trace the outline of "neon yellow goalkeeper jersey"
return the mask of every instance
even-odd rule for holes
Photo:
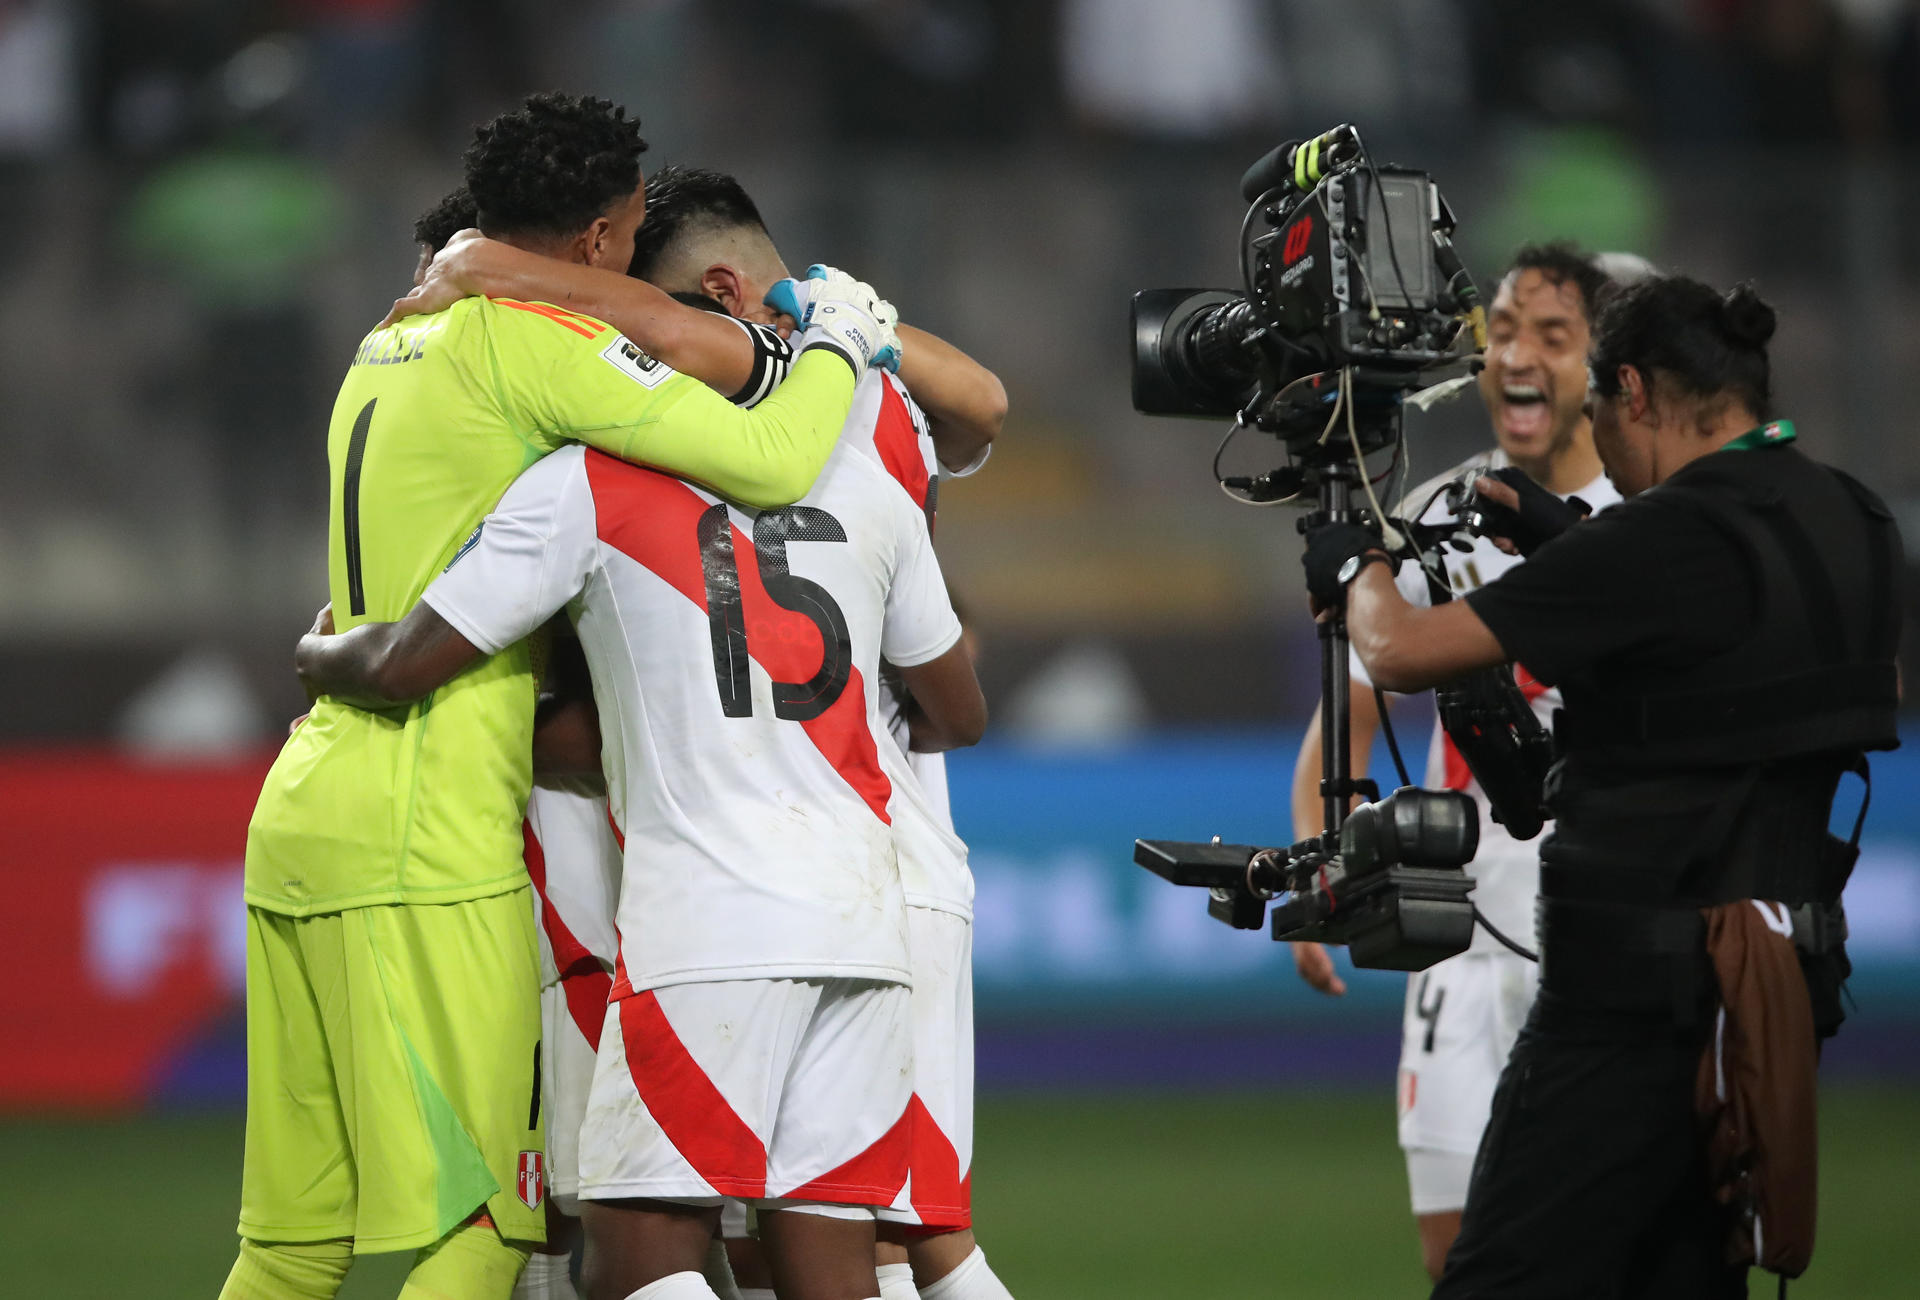
[[[804,496],[832,450],[853,398],[853,374],[843,358],[810,349],[774,394],[749,412],[650,357],[608,325],[546,304],[471,297],[436,315],[412,318],[366,336],[342,385],[330,423],[330,591],[336,630],[404,617],[525,467],[571,439],[702,482],[749,505],[776,506]],[[524,885],[521,821],[531,782],[530,750],[536,687],[525,643],[482,660],[412,707],[370,713],[323,698],[285,745],[264,784],[249,830],[244,890],[248,904],[297,916],[376,904],[449,902],[484,896]]]

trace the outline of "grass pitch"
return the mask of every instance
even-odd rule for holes
[[[997,1271],[1021,1300],[1112,1300],[1268,1296],[1354,1300],[1425,1295],[1387,1094],[1087,1094],[988,1097],[981,1106],[974,1181],[979,1235]],[[212,1300],[233,1257],[241,1140],[239,1116],[224,1113],[111,1121],[11,1120],[0,1123],[7,1172],[0,1198],[9,1250],[5,1295]],[[1920,1236],[1912,1227],[1920,1181],[1920,1091],[1829,1087],[1823,1106],[1820,1246],[1810,1273],[1790,1289],[1794,1300],[1891,1300],[1920,1294]],[[356,1267],[341,1295],[353,1300],[395,1295],[408,1260],[374,1256]],[[1772,1278],[1756,1274],[1753,1294],[1772,1295]]]

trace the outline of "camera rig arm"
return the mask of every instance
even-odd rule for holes
[[[1347,945],[1357,966],[1387,969],[1423,969],[1466,948],[1473,928],[1472,879],[1459,870],[1478,847],[1478,815],[1472,799],[1458,792],[1405,789],[1354,810],[1342,829],[1280,849],[1218,842],[1136,841],[1135,862],[1174,884],[1209,889],[1209,914],[1238,929],[1259,929],[1272,903],[1271,932],[1276,941],[1313,940]]]

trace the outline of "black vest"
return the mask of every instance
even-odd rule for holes
[[[1736,545],[1747,570],[1728,581],[1746,580],[1756,596],[1757,616],[1745,635],[1721,654],[1653,680],[1610,681],[1605,691],[1571,692],[1559,738],[1564,753],[1581,761],[1631,769],[1721,767],[1896,747],[1897,678],[1894,662],[1899,626],[1900,541],[1887,508],[1859,482],[1785,446],[1712,454],[1642,498],[1707,518]]]
[[[1840,776],[1863,765],[1864,750],[1895,748],[1901,544],[1888,509],[1859,482],[1784,446],[1712,454],[1642,498],[1706,518],[1732,542],[1743,563],[1727,580],[1747,582],[1755,595],[1753,623],[1725,652],[1655,678],[1608,678],[1604,687],[1569,688],[1555,737],[1562,753],[1550,802],[1558,821],[1542,853],[1541,903],[1542,976],[1554,990],[1622,1006],[1691,1005],[1700,989],[1700,905],[1747,898],[1811,904],[1836,902],[1852,856],[1826,830]]]

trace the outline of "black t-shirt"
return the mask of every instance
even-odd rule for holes
[[[1464,597],[1507,653],[1543,683],[1566,688],[1572,697],[1607,684],[1617,673],[1641,677],[1694,663],[1727,650],[1746,634],[1759,610],[1750,567],[1727,535],[1695,511],[1642,496],[1622,502],[1569,529],[1505,575]],[[1670,481],[1685,482],[1685,468]]]
[[[1656,495],[1628,499],[1567,530],[1522,565],[1464,597],[1509,654],[1542,682],[1562,688],[1570,714],[1598,705],[1591,694],[1660,678],[1726,652],[1754,631],[1761,607],[1755,570],[1732,539],[1694,507]],[[1742,766],[1681,772],[1626,764],[1579,762],[1576,782],[1565,759],[1560,779],[1551,782],[1556,829],[1542,849],[1542,893],[1562,898],[1603,888],[1620,901],[1647,901],[1684,889],[1682,873],[1710,817],[1731,793],[1754,790],[1749,770]],[[1693,479],[1689,465],[1668,480],[1681,486]],[[1751,456],[1779,454],[1765,449],[1714,453]]]

